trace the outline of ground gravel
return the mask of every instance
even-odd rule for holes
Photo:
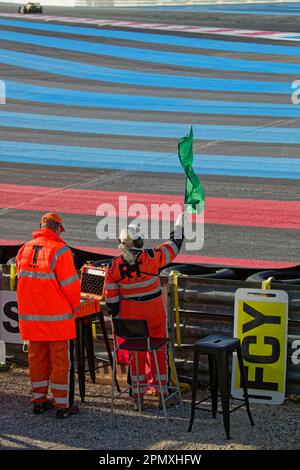
[[[162,413],[157,407],[157,401],[149,396],[145,400],[149,407],[140,417],[133,409],[127,393],[117,400],[114,417],[111,422],[110,409],[110,393],[112,388],[108,385],[87,383],[86,400],[80,407],[79,413],[64,420],[57,420],[53,410],[41,415],[33,415],[30,400],[30,386],[27,367],[13,365],[8,372],[0,372],[0,449],[45,449],[76,450],[80,449],[101,450],[129,450],[133,449],[150,450],[217,450],[300,449],[299,438],[300,404],[287,400],[281,406],[259,405],[252,405],[251,408],[255,424],[254,428],[250,426],[245,408],[242,408],[231,415],[231,439],[226,441],[221,414],[214,421],[210,414],[198,410],[191,433],[187,432],[190,410],[190,393],[184,395],[184,414],[180,416],[180,408],[176,406],[169,410],[169,418],[166,426]],[[78,392],[74,398],[79,402]]]

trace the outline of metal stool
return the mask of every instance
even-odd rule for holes
[[[224,426],[227,440],[230,438],[230,413],[245,405],[251,425],[254,425],[250,409],[244,368],[240,342],[239,339],[226,336],[219,336],[211,335],[195,342],[194,347],[193,379],[192,392],[191,414],[188,433],[192,428],[195,413],[195,409],[208,410],[203,408],[198,408],[198,405],[209,398],[211,398],[212,404],[212,413],[214,419],[216,417],[218,402],[218,383],[220,391]],[[229,390],[230,386],[228,368],[228,354],[234,351],[237,351],[238,362],[240,367],[241,379],[244,395],[243,403],[231,410],[229,406],[230,393]],[[210,386],[211,395],[196,403],[197,383],[199,356],[201,354],[207,354],[209,362]]]
[[[169,352],[173,363],[176,386],[171,386],[167,385],[165,388],[174,390],[174,392],[172,393],[177,394],[181,408],[182,410],[182,401],[180,388],[175,365],[175,361],[170,338],[164,338],[150,337],[146,320],[138,319],[122,319],[114,317],[112,319],[114,332],[119,337],[125,340],[123,343],[116,347],[113,353],[112,395],[111,398],[111,416],[113,415],[114,407],[114,382],[117,360],[117,351],[123,349],[130,351],[135,354],[137,369],[137,386],[138,392],[140,392],[141,387],[138,369],[138,352],[145,351],[153,353],[158,381],[158,385],[151,384],[151,387],[157,388],[160,394],[163,411],[165,419],[167,419],[166,407],[166,403],[173,395],[166,397],[164,395],[161,376],[157,356],[157,351],[164,350],[168,354]],[[141,413],[141,406],[140,393],[138,394],[139,414]],[[143,387],[147,387],[147,385],[143,385]]]

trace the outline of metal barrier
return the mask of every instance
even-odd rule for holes
[[[15,274],[15,266],[13,265],[1,265],[0,263],[0,290],[16,290],[16,282],[17,282]]]
[[[179,376],[184,380],[191,380],[192,376],[193,356],[193,345],[195,341],[210,334],[221,335],[233,335],[234,307],[234,299],[235,291],[239,288],[261,288],[261,283],[237,280],[207,279],[201,277],[185,275],[177,278],[177,284],[180,326],[181,345],[175,344],[176,364]],[[300,364],[293,363],[292,356],[295,351],[295,343],[300,349],[300,285],[277,284],[272,282],[272,288],[287,291],[289,298],[288,345],[287,358],[287,373],[286,394],[295,393],[300,394]],[[174,276],[170,275],[168,279],[168,308],[169,316],[176,325],[175,316],[176,311],[175,307],[176,299],[174,295]],[[199,365],[199,375],[204,382],[208,382],[208,364],[204,355]]]

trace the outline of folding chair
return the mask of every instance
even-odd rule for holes
[[[170,338],[162,338],[150,337],[147,322],[146,320],[134,319],[122,319],[114,317],[112,319],[113,327],[115,335],[126,340],[116,347],[113,352],[112,394],[111,405],[111,412],[113,415],[114,407],[114,379],[116,371],[117,355],[118,350],[128,350],[135,354],[137,373],[137,383],[139,406],[139,415],[141,412],[140,385],[138,359],[138,352],[148,352],[153,353],[155,364],[156,372],[158,380],[158,384],[151,384],[147,387],[156,387],[159,391],[161,397],[161,401],[165,419],[167,418],[166,407],[167,400],[176,393],[178,394],[179,401],[182,411],[182,400],[172,347]],[[174,393],[164,398],[161,376],[157,358],[157,351],[164,350],[168,354],[169,352],[173,363],[175,376],[176,386],[171,386],[167,385],[167,389],[173,389]],[[166,349],[162,347],[166,345]]]

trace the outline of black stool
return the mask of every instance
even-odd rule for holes
[[[188,431],[189,433],[192,428],[195,413],[195,409],[208,410],[203,408],[198,408],[198,405],[209,398],[211,398],[212,404],[212,413],[214,419],[216,417],[218,402],[218,382],[220,391],[224,426],[227,439],[230,439],[230,413],[245,405],[251,425],[254,426],[254,423],[251,414],[249,403],[247,387],[240,342],[239,339],[226,336],[219,336],[211,335],[195,342],[194,347],[193,379],[192,390],[191,416]],[[237,355],[241,376],[241,382],[244,394],[243,403],[230,411],[229,407],[230,392],[229,389],[230,386],[228,368],[228,353],[232,353],[233,351],[237,351]],[[200,354],[207,354],[209,362],[210,386],[211,395],[200,401],[196,402],[197,384],[199,357]]]
[[[95,384],[96,378],[96,370],[106,365],[96,367],[95,362],[94,347],[94,343],[92,331],[92,322],[99,319],[108,355],[108,361],[113,369],[113,359],[105,323],[104,319],[103,312],[98,312],[82,317],[76,318],[76,331],[77,333],[75,341],[75,345],[77,360],[77,366],[79,389],[81,400],[84,403],[85,395],[85,351],[88,363],[88,368],[91,379]],[[119,392],[120,388],[116,376],[115,378],[116,387]]]

